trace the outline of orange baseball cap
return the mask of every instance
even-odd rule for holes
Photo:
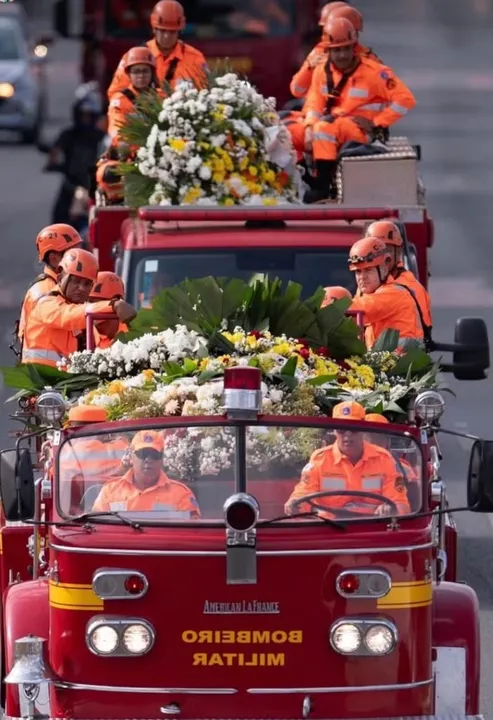
[[[384,416],[380,414],[376,413],[370,413],[366,415],[365,420],[371,422],[386,424],[389,424],[390,421]]]
[[[108,415],[106,410],[101,407],[86,405],[78,405],[71,408],[68,415],[68,421],[71,422],[83,423],[104,422],[108,422]]]
[[[164,449],[164,440],[162,435],[160,432],[153,430],[144,430],[137,433],[132,440],[131,447],[134,452],[147,448],[155,450],[160,453],[162,453]]]
[[[337,404],[333,409],[332,418],[345,419],[361,420],[365,419],[366,412],[363,406],[354,401],[348,401]]]

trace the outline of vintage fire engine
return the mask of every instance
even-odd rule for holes
[[[347,253],[351,245],[364,234],[365,226],[371,221],[389,217],[399,223],[405,241],[404,254],[407,265],[427,287],[429,271],[429,252],[434,240],[433,222],[428,215],[424,189],[418,173],[419,149],[411,147],[406,138],[393,138],[386,154],[342,156],[338,175],[339,203],[315,206],[299,205],[264,208],[246,207],[208,209],[191,207],[141,208],[137,215],[122,205],[96,206],[91,209],[89,240],[98,257],[101,269],[117,271],[123,277],[127,290],[127,299],[138,307],[145,303],[161,288],[181,282],[184,278],[202,277],[211,274],[218,276],[249,277],[256,273],[267,273],[298,282],[310,293],[318,286],[341,285],[352,288],[355,280],[347,268]]]
[[[6,717],[113,718],[306,718],[479,717],[479,614],[476,593],[465,584],[444,580],[446,505],[435,438],[445,403],[435,390],[418,394],[406,425],[381,424],[328,418],[260,415],[260,372],[253,368],[234,368],[225,372],[222,416],[163,418],[90,424],[78,429],[61,429],[59,424],[66,411],[64,398],[49,390],[38,398],[36,411],[49,429],[54,465],[36,478],[29,450],[19,441],[16,448],[0,454],[0,485],[7,524],[2,529],[3,645]],[[250,464],[251,443],[262,433],[274,433],[281,443],[301,431],[320,449],[348,432],[356,444],[368,431],[412,465],[414,479],[399,499],[406,504],[403,512],[372,485],[359,492],[337,490],[333,478],[324,478],[321,491],[287,502],[302,477],[302,465],[263,474]],[[138,455],[137,436],[149,444],[159,434],[165,447],[186,443],[188,458],[202,452],[204,438],[215,439],[224,470],[213,478],[195,461],[167,471],[189,500],[178,513],[162,502],[145,510],[124,511],[116,496],[102,503],[103,485],[84,464],[74,465],[78,444],[125,439]],[[493,512],[493,442],[477,439],[472,448],[468,478],[468,507],[475,512]],[[364,502],[391,502],[391,517],[365,513]],[[18,548],[31,535],[31,576],[21,565]],[[334,498],[349,495],[345,510]]]

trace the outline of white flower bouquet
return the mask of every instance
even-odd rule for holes
[[[211,80],[208,88],[197,89],[189,82],[181,82],[176,90],[158,104],[147,104],[137,115],[128,117],[128,141],[134,145],[139,123],[145,135],[136,154],[135,162],[125,165],[123,172],[133,181],[127,184],[127,203],[135,205],[236,205],[241,204],[270,205],[297,201],[297,173],[290,136],[282,130],[275,109],[275,99],[261,96],[251,84],[231,72]],[[124,140],[126,126],[121,130]]]

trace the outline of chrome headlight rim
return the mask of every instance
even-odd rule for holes
[[[95,655],[99,657],[141,657],[149,652],[154,646],[156,635],[155,630],[149,621],[142,618],[132,617],[126,618],[111,616],[97,616],[90,619],[86,626],[85,639],[88,649]],[[128,644],[124,644],[124,635],[129,629],[134,627],[143,627],[148,634],[149,640],[148,644],[141,650],[137,652],[128,649]],[[117,635],[118,642],[111,652],[101,652],[94,643],[94,634],[103,627],[111,628]]]
[[[340,655],[348,657],[384,657],[391,654],[397,647],[399,640],[399,634],[396,626],[394,622],[387,618],[376,616],[374,617],[349,617],[341,618],[334,622],[329,633],[330,644],[333,650]],[[334,640],[336,632],[344,625],[353,626],[360,632],[360,644],[356,649],[346,652],[338,648]],[[382,653],[376,652],[369,647],[366,639],[369,631],[380,626],[385,627],[390,633],[392,637],[392,643],[386,652]]]
[[[442,416],[445,410],[445,399],[439,391],[435,390],[424,390],[417,395],[414,401],[414,410],[416,417],[424,423],[431,425],[438,422]],[[434,401],[435,404],[428,404],[428,401]],[[430,413],[430,412],[434,407],[434,412]]]

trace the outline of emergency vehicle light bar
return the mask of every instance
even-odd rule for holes
[[[399,217],[399,211],[395,208],[371,208],[331,206],[322,208],[309,206],[289,207],[266,207],[260,208],[239,206],[209,209],[189,207],[172,207],[166,208],[149,206],[139,209],[139,219],[149,222],[184,221],[287,221],[319,221],[323,220],[336,221],[378,220],[387,217]]]
[[[241,413],[239,414],[252,413],[256,414],[260,412],[262,405],[261,380],[261,370],[251,367],[234,367],[225,369],[224,374],[224,382],[223,407],[228,414]]]

